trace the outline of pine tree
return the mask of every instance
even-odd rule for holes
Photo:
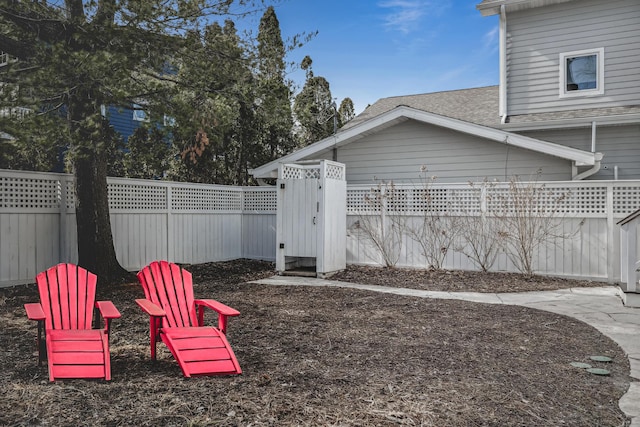
[[[289,152],[295,147],[295,142],[292,134],[293,122],[291,107],[292,92],[289,85],[286,81],[285,47],[282,39],[279,21],[273,7],[268,7],[260,20],[259,31],[257,38],[257,77],[258,115],[260,123],[260,133],[262,153],[256,157],[254,167],[265,163]]]
[[[299,133],[300,145],[305,146],[332,135],[336,129],[336,107],[331,94],[329,82],[323,77],[319,76],[315,76],[312,70],[312,59],[307,55],[303,60],[301,66],[306,72],[306,79],[304,87],[299,94],[295,97],[294,108],[295,116],[300,127]]]
[[[167,64],[177,64],[190,53],[189,38],[184,35],[197,30],[206,19],[229,12],[231,7],[246,5],[246,1],[221,0],[212,2],[197,0],[141,0],[122,2],[114,0],[73,0],[45,1],[3,1],[0,10],[0,50],[17,57],[18,61],[0,69],[0,81],[4,82],[1,107],[27,106],[38,115],[47,115],[55,126],[63,129],[76,180],[76,209],[79,264],[98,275],[101,284],[113,283],[127,276],[127,272],[120,266],[116,258],[110,226],[106,181],[109,155],[113,150],[109,124],[101,114],[101,106],[127,107],[143,99],[150,111],[161,111],[178,89],[190,81],[181,82],[167,70]],[[15,130],[17,139],[23,140],[33,130],[26,127]]]
[[[338,109],[339,127],[341,127],[351,120],[355,117],[355,108],[352,99],[348,97],[342,100]]]

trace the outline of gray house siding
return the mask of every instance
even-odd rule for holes
[[[579,0],[547,7],[534,8],[507,14],[507,106],[509,115],[515,115],[586,108],[608,107],[639,104],[640,97],[640,2],[636,0]],[[604,95],[561,98],[559,92],[560,81],[559,70],[560,65],[559,54],[563,53],[604,47]]]
[[[604,157],[601,163],[601,170],[588,179],[603,179],[607,180],[615,178],[615,171],[617,166],[617,179],[640,179],[640,125],[631,125],[627,126],[602,126],[597,128],[596,135],[596,151],[603,153]],[[591,128],[582,128],[578,129],[565,129],[523,132],[519,133],[535,138],[557,143],[586,151],[591,151],[592,145],[591,139],[592,135]]]
[[[444,183],[480,181],[486,177],[490,179],[506,180],[513,175],[519,175],[526,179],[542,167],[542,180],[571,180],[571,165],[569,161],[519,148],[506,146],[502,144],[443,128],[409,120],[338,148],[337,161],[345,163],[348,184],[371,184],[375,179],[398,182],[419,182],[421,166],[426,164],[428,176],[437,176],[437,182]],[[330,152],[326,151],[316,154],[313,158],[331,158]]]

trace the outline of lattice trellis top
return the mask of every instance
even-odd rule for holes
[[[321,162],[323,163],[301,164],[285,164],[281,166],[279,179],[319,179],[323,177],[336,180],[346,180],[345,166],[341,164],[330,162]]]

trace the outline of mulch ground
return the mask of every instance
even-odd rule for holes
[[[242,316],[230,320],[228,336],[244,372],[241,376],[183,378],[178,366],[162,343],[157,363],[149,361],[148,320],[133,300],[143,296],[139,284],[128,284],[100,290],[121,310],[122,318],[114,322],[111,340],[113,381],[75,380],[48,382],[47,366],[37,367],[34,343],[36,324],[27,320],[22,304],[39,300],[34,285],[0,289],[0,425],[216,426],[625,426],[628,422],[616,403],[629,386],[629,360],[614,342],[584,323],[564,316],[523,307],[407,297],[350,289],[270,286],[245,283],[274,274],[272,263],[239,260],[188,266],[197,283],[194,288],[197,297],[214,298],[240,310]],[[595,284],[539,278],[532,280],[515,275],[408,270],[353,267],[335,278],[373,284],[438,290],[493,291],[524,291]],[[610,370],[611,376],[598,376],[572,366],[570,362],[584,362]],[[609,363],[589,361],[590,355],[606,355],[614,360]]]

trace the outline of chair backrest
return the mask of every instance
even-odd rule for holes
[[[195,308],[191,273],[175,264],[164,261],[154,261],[139,272],[137,276],[144,290],[146,298],[163,309],[166,313],[163,326],[180,327],[198,326]]]
[[[40,296],[41,303],[45,316],[45,329],[91,329],[96,288],[97,276],[83,268],[72,264],[66,264],[62,263],[36,275],[36,281]]]

